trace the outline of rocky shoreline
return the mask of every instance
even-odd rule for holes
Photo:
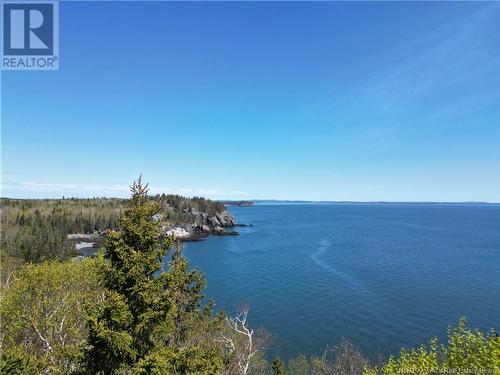
[[[166,221],[162,228],[164,236],[170,236],[182,242],[194,242],[203,240],[210,235],[223,236],[235,236],[239,234],[235,229],[237,227],[244,227],[248,225],[244,224],[238,224],[236,220],[232,214],[226,210],[210,215],[206,212],[197,211],[191,208],[185,208],[182,213],[190,215],[194,222],[190,223],[171,223]],[[94,254],[102,246],[107,235],[107,231],[89,233],[77,233],[69,234],[67,238],[75,244],[76,251],[79,256],[89,256]],[[163,214],[156,214],[152,220],[164,220]]]
[[[212,216],[205,212],[200,212],[193,209],[187,209],[184,213],[188,213],[193,219],[194,223],[184,223],[175,225],[173,224],[164,226],[163,230],[166,235],[172,236],[183,241],[195,241],[200,240],[209,235],[235,235],[239,234],[233,229],[238,225],[234,217],[230,212],[226,211],[216,213]],[[232,230],[227,229],[232,228]]]

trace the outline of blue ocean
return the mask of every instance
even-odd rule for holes
[[[286,359],[301,354],[320,354],[325,348],[334,346],[344,337],[350,338],[370,359],[397,353],[401,347],[416,346],[425,343],[435,335],[445,340],[447,327],[456,324],[461,316],[466,316],[470,326],[485,330],[500,327],[500,205],[473,204],[323,204],[263,203],[248,207],[228,207],[239,222],[253,226],[238,228],[240,236],[210,237],[203,241],[185,244],[185,253],[192,265],[201,268],[208,281],[206,296],[215,300],[218,308],[232,314],[240,303],[250,304],[250,324],[255,327],[264,327],[275,336],[272,353]]]

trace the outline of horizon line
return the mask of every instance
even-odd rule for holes
[[[254,203],[275,202],[300,203],[324,203],[347,204],[477,204],[500,205],[500,202],[467,200],[463,201],[442,201],[410,200],[407,201],[403,200],[399,201],[383,200],[355,201],[357,200],[320,200],[298,199],[268,199],[264,198],[254,199],[213,199],[200,196],[198,197],[217,202],[250,202]],[[121,199],[126,200],[130,198],[114,196],[99,196],[87,197],[65,196],[64,195],[58,198],[40,197],[22,198],[16,197],[0,196],[0,199],[21,200],[62,200],[79,199],[83,200],[88,199]],[[180,195],[182,194],[163,193],[166,195],[175,195],[187,198],[192,198],[196,196],[191,197]],[[162,194],[151,194],[151,196],[156,196]]]

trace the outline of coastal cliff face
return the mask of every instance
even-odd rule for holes
[[[158,221],[163,221],[163,235],[170,236],[182,241],[199,241],[209,235],[239,235],[233,228],[238,225],[233,215],[226,210],[224,206],[212,201],[202,199],[201,197],[197,200],[203,204],[196,204],[189,198],[180,197],[181,207],[176,207],[169,204],[167,200],[161,201],[161,211],[153,216],[153,220]],[[73,233],[67,235],[67,239],[74,242],[78,254],[86,256],[94,254],[96,250],[101,247],[107,235],[107,230],[90,233]]]
[[[238,233],[233,230],[231,231],[226,230],[229,228],[234,228],[237,224],[236,220],[233,215],[222,207],[222,211],[209,212],[205,211],[200,211],[192,207],[184,208],[181,212],[183,215],[185,222],[172,223],[168,222],[168,215],[166,219],[167,222],[164,228],[165,233],[167,234],[183,240],[198,240],[209,234],[220,235],[234,235]],[[165,208],[167,213],[170,212],[170,213],[174,212],[173,208],[169,206]]]
[[[163,234],[174,237],[182,241],[195,241],[200,240],[209,235],[235,235],[239,234],[233,229],[238,225],[233,215],[228,211],[222,202],[213,201],[199,197],[188,198],[177,195],[158,195],[150,198],[159,203],[160,209],[158,213],[153,216],[153,220],[162,221]],[[89,241],[89,235],[95,244],[94,247],[100,247],[106,235],[106,230],[89,234],[70,234],[67,238],[77,241]],[[79,248],[79,253],[84,253]]]

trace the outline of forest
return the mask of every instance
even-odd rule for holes
[[[68,259],[76,255],[73,243],[66,237],[72,233],[89,233],[102,232],[119,228],[119,215],[126,208],[127,200],[116,198],[95,198],[85,199],[73,198],[51,199],[15,199],[1,198],[0,205],[1,235],[0,249],[4,257],[11,257],[28,261],[38,262],[55,259],[62,260]],[[169,224],[193,223],[195,219],[193,212],[202,212],[212,216],[225,210],[223,203],[205,199],[200,197],[189,198],[176,195],[163,195],[147,196],[150,201],[159,203],[159,212]]]
[[[45,244],[38,257],[24,256],[31,253],[30,246],[36,246],[35,242],[9,242],[8,253],[2,255],[0,346],[1,353],[0,372],[4,374],[145,374],[303,375],[448,374],[497,373],[500,369],[500,339],[494,331],[485,333],[468,327],[465,319],[461,319],[457,326],[449,328],[447,342],[441,343],[434,339],[418,348],[402,349],[399,355],[371,363],[347,338],[312,358],[301,355],[286,361],[268,356],[273,344],[273,334],[251,324],[251,308],[243,305],[235,312],[217,311],[215,302],[204,300],[205,279],[201,270],[190,267],[182,251],[182,245],[172,238],[161,236],[161,221],[170,219],[154,220],[155,215],[164,210],[160,197],[148,197],[148,186],[139,179],[132,186],[132,197],[128,200],[112,199],[44,201],[39,206],[29,201],[2,201],[2,216],[8,223],[6,230],[16,238],[15,232],[28,225],[27,238],[55,241]],[[78,260],[63,252],[54,257],[50,256],[51,246],[59,246],[57,234],[93,230],[109,230],[104,246],[97,256]],[[224,208],[201,199],[189,201],[204,210],[219,210]],[[2,266],[6,257],[18,259],[17,267],[7,270]],[[189,202],[171,197],[172,206],[182,209]],[[38,225],[47,233],[35,233]],[[168,267],[162,267],[165,255],[168,260]],[[26,247],[15,250],[19,243]]]

